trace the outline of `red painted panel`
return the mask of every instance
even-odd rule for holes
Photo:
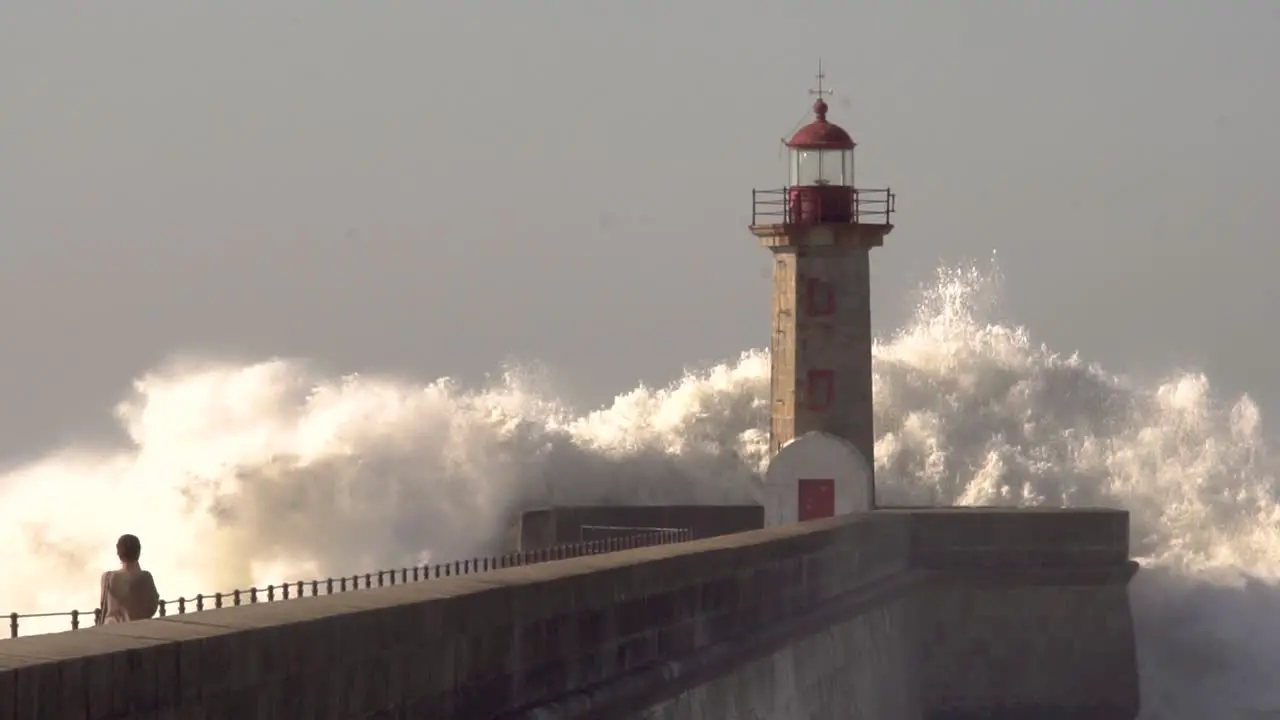
[[[825,316],[833,314],[835,310],[835,295],[834,288],[828,283],[816,278],[811,278],[806,281],[807,295],[807,311],[810,316]]]
[[[834,400],[834,371],[825,369],[819,370],[809,370],[807,378],[807,408],[815,411],[824,411],[828,409]]]
[[[789,224],[804,225],[819,223],[848,223],[854,221],[854,199],[856,191],[852,188],[843,186],[794,186],[789,189]]]
[[[802,522],[813,519],[833,517],[835,513],[835,491],[833,479],[799,479],[798,484],[798,521]]]

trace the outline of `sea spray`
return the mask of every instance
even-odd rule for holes
[[[116,413],[132,444],[109,453],[66,449],[0,477],[0,533],[8,558],[0,578],[0,612],[92,607],[98,573],[112,564],[112,540],[126,530],[143,537],[144,559],[167,597],[484,554],[498,550],[508,521],[521,509],[549,503],[716,503],[752,501],[767,454],[768,353],[751,350],[735,360],[684,377],[664,388],[637,388],[585,416],[572,412],[516,367],[482,388],[464,388],[446,379],[424,384],[388,377],[317,375],[304,362],[274,360],[248,365],[219,363],[170,365],[142,376]],[[999,273],[990,267],[942,268],[909,324],[874,345],[877,476],[881,503],[1120,506],[1132,511],[1132,551],[1145,564],[1131,588],[1139,632],[1145,717],[1155,718],[1239,717],[1280,707],[1280,688],[1271,677],[1280,659],[1280,513],[1275,466],[1257,406],[1247,397],[1223,403],[1202,374],[1178,374],[1153,384],[1139,384],[1037,343],[1026,329],[1001,321]]]

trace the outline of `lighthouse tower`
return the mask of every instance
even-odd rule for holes
[[[874,507],[874,455],[869,256],[891,230],[895,196],[889,189],[859,189],[854,182],[854,141],[846,130],[830,121],[820,67],[812,120],[787,140],[790,181],[785,188],[753,191],[752,231],[774,255],[772,305],[771,467],[767,482],[779,496],[771,523],[794,522]],[[841,471],[841,460],[822,461],[820,455],[835,458],[841,446],[851,458],[856,450],[858,472]]]

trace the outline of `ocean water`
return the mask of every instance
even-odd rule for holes
[[[0,539],[8,554],[0,582],[0,613],[92,608],[98,573],[113,564],[113,540],[123,531],[138,533],[144,541],[143,564],[155,572],[166,598],[496,552],[508,521],[521,508],[548,503],[751,502],[767,452],[768,355],[758,349],[658,388],[636,387],[595,412],[578,414],[541,387],[535,375],[513,367],[488,387],[467,388],[446,379],[425,382],[393,377],[324,377],[299,360],[273,359],[246,365],[191,362],[167,365],[141,375],[116,411],[131,444],[107,451],[68,447],[0,476]],[[1028,329],[1000,322],[1000,274],[992,267],[941,268],[910,322],[878,342],[874,350],[879,500],[890,504],[1109,505],[1131,509],[1133,552],[1145,566],[1133,586],[1146,718],[1262,717],[1280,704],[1280,512],[1276,464],[1258,408],[1248,397],[1218,397],[1203,374],[1178,374],[1148,384],[1119,377],[1078,356],[1042,346]]]

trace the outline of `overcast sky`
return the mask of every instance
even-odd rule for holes
[[[723,359],[768,342],[768,254],[748,231],[751,189],[785,182],[778,140],[804,116],[819,54],[837,91],[831,115],[859,141],[859,184],[898,190],[899,225],[873,259],[877,330],[889,333],[908,312],[911,293],[941,263],[1000,256],[1015,318],[1052,345],[1130,372],[1203,367],[1224,392],[1249,391],[1280,414],[1275,270],[1280,266],[1280,4],[1266,0],[759,2],[744,0],[357,2],[230,0],[204,3],[2,0],[0,18],[0,456],[12,459],[103,433],[130,380],[175,352],[253,359],[280,354],[312,357],[339,371],[386,370],[426,380],[446,373],[475,379],[510,358],[543,361],[561,377],[572,401],[593,406],[642,381],[666,383],[688,365]]]

